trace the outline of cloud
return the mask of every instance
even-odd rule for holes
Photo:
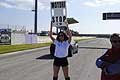
[[[35,0],[0,0],[0,7],[11,8],[19,9],[24,10],[34,10],[35,8],[34,4],[35,6]],[[46,10],[50,9],[50,1],[54,1],[52,0],[37,0],[38,2],[38,10]],[[75,1],[73,0],[61,0],[63,1],[67,1],[67,6],[68,4],[69,3],[72,1]],[[62,1],[60,0],[53,0],[56,1]]]
[[[10,4],[2,2],[0,2],[0,7],[4,7],[11,8],[14,7],[10,5]]]
[[[99,5],[94,4],[96,3],[90,2],[86,2],[83,4],[89,6],[93,7],[97,7]]]
[[[95,1],[90,1],[84,2],[84,5],[92,7],[96,7],[108,5],[113,5],[120,4],[120,0],[93,0]]]
[[[11,8],[13,8],[25,10],[31,10],[35,8],[34,6],[35,4],[35,0],[3,0],[5,1],[0,1],[0,7]],[[40,0],[38,0],[38,9],[41,10],[48,9],[48,6],[50,1]]]

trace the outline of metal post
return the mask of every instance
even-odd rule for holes
[[[35,0],[35,17],[34,30],[35,35],[37,32],[37,0]]]

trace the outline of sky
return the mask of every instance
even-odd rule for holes
[[[66,0],[67,2],[67,17],[72,17],[78,21],[80,22],[76,24],[73,24],[69,25],[69,28],[80,33],[81,34],[105,34],[120,33],[120,20],[102,20],[102,13],[113,12],[120,12],[120,0]],[[14,29],[25,29],[29,31],[34,31],[34,12],[31,11],[34,10],[34,1],[36,0],[0,0],[0,28],[12,27]],[[42,31],[46,31],[49,30],[49,26],[51,18],[50,7],[50,0],[38,0],[38,32]],[[56,1],[58,0],[54,0]]]

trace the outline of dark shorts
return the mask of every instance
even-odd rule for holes
[[[55,57],[54,60],[53,65],[58,66],[63,66],[61,67],[68,66],[68,61],[67,57],[61,58],[59,58]]]

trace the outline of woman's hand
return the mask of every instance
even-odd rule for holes
[[[68,25],[67,18],[64,22],[67,26]]]

